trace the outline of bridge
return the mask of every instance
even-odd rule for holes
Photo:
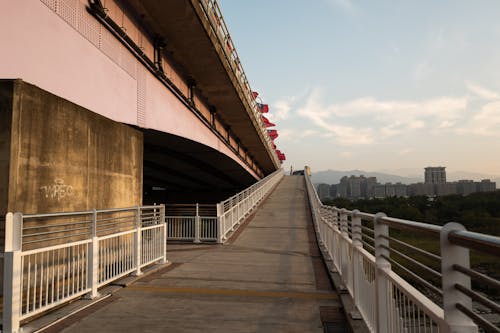
[[[25,331],[55,331],[76,332],[136,330],[189,332],[194,331],[288,332],[295,331],[322,332],[478,332],[480,328],[487,332],[498,332],[498,303],[484,292],[490,288],[498,288],[499,282],[494,276],[470,267],[470,249],[499,257],[500,238],[466,231],[463,226],[453,222],[440,226],[389,217],[382,213],[372,214],[324,206],[319,201],[306,169],[305,176],[284,176],[282,171],[277,171],[251,187],[218,204],[215,222],[197,214],[192,219],[168,220],[164,206],[137,207],[128,209],[51,214],[7,214],[3,323],[4,332],[19,332],[21,322]],[[403,240],[403,231],[409,231],[414,239],[429,237],[438,251],[429,251]],[[167,238],[179,238],[179,228],[187,238],[191,232],[190,243],[175,243],[167,247]],[[48,311],[85,295],[87,299],[72,303],[71,310]],[[74,239],[79,234],[81,239],[45,247],[46,239]],[[31,222],[41,218],[49,222],[43,228]],[[77,232],[88,225],[92,234]],[[61,220],[71,221],[61,229]]]
[[[211,0],[135,1],[40,0],[31,2],[19,1],[3,4],[0,16],[0,39],[10,50],[2,53],[0,71],[0,131],[2,135],[0,146],[0,211],[46,212],[132,206],[138,204],[198,202],[212,203],[232,195],[278,169],[280,160],[263,118],[261,104],[256,100],[216,2]]]
[[[2,332],[124,330],[227,331],[428,332],[498,332],[498,275],[470,266],[470,250],[499,257],[499,237],[469,232],[455,222],[440,226],[322,205],[312,185],[309,169],[286,177],[279,165],[284,156],[274,146],[275,131],[267,131],[266,109],[250,86],[216,0],[35,0],[6,2],[0,5],[0,40],[9,47],[0,56],[0,224],[5,234],[2,250]]]

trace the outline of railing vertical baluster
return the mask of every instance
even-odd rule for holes
[[[342,277],[345,285],[347,285],[349,277],[348,274],[349,269],[347,259],[347,249],[345,245],[345,240],[343,237],[348,237],[347,232],[347,216],[346,209],[341,209],[340,214],[340,227],[341,237],[339,237],[339,242],[338,246],[340,247],[340,265]]]
[[[160,206],[160,219],[159,224],[163,224],[163,237],[162,241],[163,253],[162,263],[166,263],[168,262],[167,257],[167,223],[165,217],[165,205],[163,204],[161,205]]]
[[[9,213],[6,215],[5,230],[5,242],[4,265],[4,283],[3,306],[3,332],[19,332],[22,301],[21,297],[22,287],[21,283],[22,279],[22,262],[21,258],[22,244],[22,228],[23,218],[21,213]]]
[[[446,324],[446,332],[477,332],[478,328],[470,318],[458,309],[456,305],[460,304],[468,309],[472,310],[472,303],[471,298],[455,288],[455,284],[459,284],[469,289],[471,288],[471,281],[470,277],[454,269],[453,265],[459,265],[466,268],[470,267],[469,249],[461,246],[452,244],[448,239],[448,235],[453,232],[465,230],[464,226],[458,223],[450,222],[443,226],[440,236],[441,256],[441,264],[443,299],[444,320]]]
[[[360,288],[360,280],[363,273],[360,266],[362,258],[359,251],[363,247],[362,240],[361,231],[362,233],[361,224],[361,218],[358,216],[359,210],[354,210],[352,213],[352,247],[353,245],[351,262],[353,275],[352,279],[353,283],[352,289],[353,297],[356,307],[358,307]]]
[[[139,276],[142,275],[141,268],[141,263],[142,243],[142,239],[141,216],[141,211],[140,207],[137,207],[135,211],[135,236],[134,253],[136,269],[134,273],[135,276]]]
[[[223,203],[217,203],[216,207],[217,213],[217,243],[221,244],[222,242],[222,233],[224,229],[223,226],[223,221],[224,217],[222,213],[223,209]]]
[[[87,278],[90,285],[91,290],[87,297],[92,299],[100,295],[97,290],[99,281],[98,277],[99,269],[99,240],[97,236],[97,211],[93,208],[91,218],[91,238],[92,242],[88,245],[86,245],[90,247],[89,255],[87,259],[88,268],[87,271],[88,275]]]
[[[194,243],[201,243],[200,238],[200,230],[201,222],[199,212],[199,205],[200,204],[196,203],[195,212],[195,222],[194,239]]]
[[[389,271],[391,268],[391,263],[385,258],[389,258],[390,254],[388,249],[389,245],[389,228],[387,225],[380,223],[380,219],[387,216],[383,213],[377,213],[373,218],[374,226],[375,250],[376,269],[375,272],[375,277],[376,289],[375,293],[376,297],[376,303],[375,301],[376,310],[377,332],[381,333],[385,332],[389,332],[389,324],[387,318],[387,314],[389,310],[389,299],[391,291],[389,287],[389,283],[383,271]]]

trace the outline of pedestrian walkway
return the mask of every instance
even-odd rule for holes
[[[114,294],[95,310],[91,309],[61,326],[64,332],[289,332],[346,332],[337,297],[331,286],[317,247],[307,202],[303,176],[287,176],[232,239],[226,245],[168,245],[168,258],[173,264],[164,270],[148,276]]]

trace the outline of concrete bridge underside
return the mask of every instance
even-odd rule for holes
[[[195,141],[159,131],[130,126],[113,121],[21,80],[0,80],[0,214],[18,211],[26,213],[62,211],[80,211],[94,208],[125,207],[155,203],[184,203],[201,202],[214,203],[222,200],[255,182],[255,178],[235,160],[218,150]]]
[[[333,290],[320,254],[315,236],[305,192],[303,177],[287,175],[242,229],[226,246],[169,245],[168,257],[172,265],[129,286],[120,290],[96,308],[89,308],[75,318],[64,321],[52,329],[64,332],[94,332],[98,331],[115,332],[132,331],[165,332],[348,332],[337,295]]]
[[[108,18],[120,23],[121,32],[127,34],[131,45],[119,40],[104,23],[92,14],[87,0],[50,1],[49,0],[9,2],[0,12],[0,40],[10,47],[0,55],[0,79],[17,83],[20,93],[12,92],[7,83],[0,87],[3,101],[0,147],[0,214],[10,211],[22,211],[26,213],[132,206],[157,202],[217,202],[243,189],[278,167],[276,156],[262,136],[262,131],[250,109],[247,98],[229,65],[227,57],[201,9],[199,1],[104,1]],[[156,38],[164,39],[166,46],[160,57]],[[146,66],[144,62],[163,59],[163,65]],[[133,53],[132,44],[141,49],[142,54]],[[17,110],[27,118],[15,118]]]
[[[144,140],[143,177],[143,204],[162,203],[213,203],[221,201],[254,183],[256,179],[232,159],[216,150],[188,139],[152,130],[143,130]]]

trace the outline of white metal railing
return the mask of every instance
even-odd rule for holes
[[[131,208],[64,213],[37,214],[7,213],[6,218],[4,267],[3,332],[18,332],[20,328],[20,321],[34,316],[59,305],[86,294],[91,298],[98,296],[98,288],[130,273],[140,276],[142,267],[158,261],[166,262],[166,235],[164,206],[144,206]]]
[[[173,205],[170,212],[167,210],[166,222],[167,226],[167,240],[192,241],[195,243],[206,242],[213,242],[222,243],[226,241],[230,233],[237,229],[238,225],[246,219],[249,215],[284,176],[283,170],[279,169],[246,189],[223,201],[215,205],[203,205],[195,204]],[[215,214],[215,209],[212,208],[216,208],[216,216],[204,216],[201,214]]]
[[[167,206],[167,214],[166,218],[167,228],[167,239],[170,240],[193,241],[194,243],[207,242],[216,242],[218,239],[218,223],[219,219],[216,215],[216,204],[175,204]]]
[[[262,119],[260,111],[255,100],[252,96],[252,90],[243,68],[238,54],[232,40],[228,29],[217,1],[215,0],[198,0],[214,32],[218,39],[222,49],[229,64],[245,96],[246,101],[250,105],[253,118],[257,125],[261,136],[265,142],[271,157],[274,161],[276,166],[280,164],[272,146],[272,141],[267,132],[267,129]]]
[[[284,176],[283,169],[279,169],[248,188],[242,191],[222,202],[217,204],[217,215],[220,221],[220,226],[218,238],[219,242],[224,242],[227,238],[229,233],[235,230],[237,227],[266,196]]]
[[[388,217],[384,213],[371,214],[322,205],[306,171],[305,175],[307,190],[313,218],[319,241],[324,246],[324,252],[331,260],[369,329],[374,332],[478,332],[478,326],[486,332],[500,332],[498,325],[480,315],[477,310],[480,306],[499,318],[500,310],[499,304],[480,291],[471,290],[471,278],[500,292],[500,282],[492,276],[470,269],[469,248],[500,257],[500,238],[466,231],[460,224],[452,223],[440,226]],[[433,253],[401,240],[396,236],[403,232],[410,232],[415,239],[434,238],[438,253]]]

